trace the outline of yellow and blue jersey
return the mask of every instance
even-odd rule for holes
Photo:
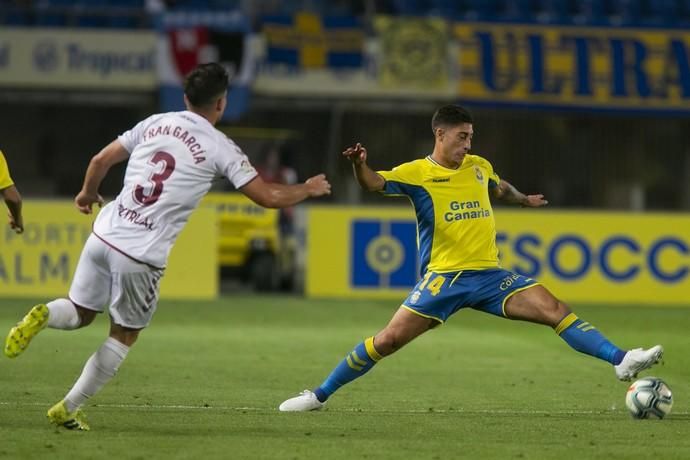
[[[390,171],[377,171],[386,181],[382,194],[393,196],[406,195],[413,204],[417,218],[418,244],[422,274],[428,271],[438,273],[495,268],[499,266],[494,215],[489,196],[489,188],[497,186],[500,180],[490,163],[480,156],[467,154],[458,169],[449,169],[434,161],[430,156],[400,165]]]
[[[10,176],[9,169],[6,160],[1,150],[0,153],[0,191],[11,186],[14,184]]]

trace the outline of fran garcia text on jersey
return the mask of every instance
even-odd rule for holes
[[[490,210],[481,207],[480,201],[475,200],[473,201],[451,201],[449,208],[451,209],[444,214],[444,218],[447,222],[451,222],[460,220],[482,218],[491,216]]]
[[[194,136],[189,134],[187,130],[179,126],[165,125],[160,125],[156,127],[151,127],[146,130],[143,135],[143,139],[146,141],[156,136],[163,135],[171,135],[183,142],[193,157],[196,165],[206,160],[205,154],[206,152]]]

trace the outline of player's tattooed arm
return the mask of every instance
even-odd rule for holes
[[[548,201],[544,199],[544,194],[526,195],[516,189],[513,185],[506,181],[501,179],[498,185],[492,188],[493,197],[506,203],[514,204],[518,204],[524,207],[541,207],[547,205]]]

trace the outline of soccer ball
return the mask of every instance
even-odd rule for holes
[[[632,416],[638,419],[646,419],[652,417],[660,419],[664,418],[671,410],[673,403],[673,398],[671,390],[663,380],[655,377],[645,377],[634,382],[629,388],[627,392],[625,402]]]

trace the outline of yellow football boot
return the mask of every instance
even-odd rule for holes
[[[86,421],[84,413],[79,409],[71,413],[67,410],[64,399],[56,404],[47,412],[47,416],[50,422],[58,426],[61,426],[71,430],[89,431],[90,428]]]
[[[38,304],[33,307],[16,326],[12,328],[6,338],[4,350],[5,355],[10,358],[14,358],[21,354],[28,346],[30,342],[40,331],[46,327],[49,315],[49,310],[45,304]]]

